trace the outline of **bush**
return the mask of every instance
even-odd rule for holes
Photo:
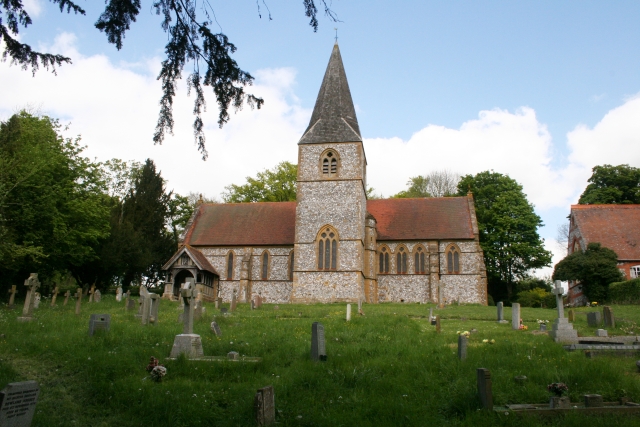
[[[517,300],[521,306],[526,307],[541,307],[544,305],[548,304],[549,296],[555,300],[555,296],[549,292],[541,288],[534,288],[534,289],[522,291],[517,296]]]
[[[614,282],[609,285],[609,301],[618,304],[640,304],[640,278],[621,282]]]
[[[492,296],[490,295],[492,294],[488,294],[488,306],[494,306],[496,305],[494,300]]]

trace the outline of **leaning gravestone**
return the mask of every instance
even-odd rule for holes
[[[492,386],[491,375],[489,370],[484,368],[477,368],[477,387],[480,400],[484,409],[492,411],[493,409]]]
[[[184,354],[188,358],[196,358],[204,356],[201,338],[198,334],[193,334],[193,323],[195,300],[197,291],[192,286],[192,281],[186,281],[181,290],[181,297],[184,303],[183,330],[182,334],[176,335],[170,356],[172,358],[177,358],[180,354]]]
[[[110,331],[110,314],[91,314],[89,322],[89,336],[93,336],[96,330],[100,330]]]
[[[59,288],[56,286],[53,291],[52,299],[51,302],[50,306],[53,307],[55,306],[58,293],[59,293]]]
[[[23,309],[23,315],[16,320],[24,322],[27,321],[31,321],[33,318],[34,303],[37,291],[40,285],[37,273],[31,273],[28,279],[25,280],[24,285],[28,288],[24,306]]]
[[[603,309],[604,324],[605,328],[607,327],[611,328],[615,328],[615,320],[612,309],[608,306],[604,306]]]
[[[94,295],[94,302],[98,303],[101,302],[101,292],[99,290],[95,290]]]
[[[90,302],[89,303],[94,301],[94,296],[96,289],[96,288],[95,284],[91,286],[89,293],[90,294],[88,302]]]
[[[10,295],[8,307],[9,309],[13,309],[14,307],[15,295],[17,291],[16,285],[12,285],[10,292],[9,290]]]
[[[516,330],[520,329],[520,304],[518,303],[512,303],[512,330]]]
[[[264,387],[258,390],[254,399],[254,413],[256,422],[258,426],[268,426],[275,423],[275,407],[273,386]]]
[[[9,383],[4,389],[0,391],[0,426],[5,427],[30,427],[34,415],[39,393],[38,383],[35,381],[24,381],[26,382]]]
[[[219,337],[222,336],[221,330],[217,322],[213,321],[210,326],[213,333],[214,331],[215,335]]]
[[[601,313],[599,312],[591,312],[587,313],[587,322],[589,327],[599,327],[601,324]]]
[[[577,332],[564,316],[563,297],[562,299],[563,291],[560,280],[555,280],[555,288],[553,292],[556,296],[558,317],[553,323],[551,331],[549,332],[549,336],[554,339],[555,342],[568,343],[578,343],[578,337]]]
[[[81,305],[82,297],[82,288],[77,288],[76,297],[75,314],[78,315],[80,314]]]
[[[68,302],[68,300],[70,296],[70,292],[71,291],[67,290],[64,295],[65,297],[64,301],[63,302],[63,306],[66,306]]]
[[[314,322],[312,325],[312,332],[311,355],[311,359],[314,361],[326,361],[327,359],[325,344],[324,328],[322,324],[318,322]]]
[[[459,336],[458,334],[458,358],[461,360],[465,360],[467,356],[467,350],[468,338],[464,335],[460,334]]]

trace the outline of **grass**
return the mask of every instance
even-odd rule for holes
[[[167,361],[175,334],[181,333],[178,303],[161,301],[159,325],[146,327],[109,294],[98,304],[82,304],[82,315],[74,315],[74,303],[50,308],[44,299],[33,323],[17,323],[20,309],[0,311],[0,387],[14,381],[37,380],[42,388],[32,427],[75,426],[253,426],[253,396],[258,388],[272,384],[276,394],[277,422],[282,426],[420,426],[424,425],[479,426],[529,426],[546,425],[581,426],[640,425],[638,417],[587,417],[575,414],[544,420],[480,412],[476,391],[476,367],[491,369],[495,405],[548,402],[547,383],[567,382],[572,402],[579,402],[586,393],[601,393],[607,402],[624,393],[634,401],[640,401],[640,384],[634,359],[605,357],[588,359],[580,352],[568,353],[544,335],[533,335],[537,319],[555,320],[555,310],[523,308],[521,314],[530,331],[513,331],[509,324],[497,324],[495,307],[451,306],[433,312],[442,316],[442,332],[438,335],[428,321],[429,305],[407,304],[364,305],[365,317],[355,315],[350,323],[345,321],[345,304],[265,306],[252,312],[246,303],[230,316],[219,315],[210,303],[202,320],[195,322],[194,331],[202,336],[205,355],[224,355],[230,351],[263,359],[260,363],[198,362],[185,360]],[[640,313],[636,306],[613,306],[618,329],[609,331],[610,335],[637,331]],[[311,323],[321,321],[325,327],[328,362],[315,363],[310,360]],[[111,313],[111,331],[88,337],[88,320],[91,313]],[[153,383],[144,370],[151,356],[159,357],[169,371],[161,383]],[[457,330],[479,330],[470,337],[467,361],[459,361],[456,356]],[[575,325],[582,336],[595,335],[581,312],[594,309],[578,309]],[[219,339],[208,327],[214,316],[224,335]],[[512,378],[523,374],[529,378],[524,385],[517,385]],[[482,343],[483,339],[496,339],[495,345]],[[510,319],[510,308],[505,308],[505,319]]]

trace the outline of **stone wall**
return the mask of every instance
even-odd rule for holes
[[[403,302],[419,302],[426,303],[430,301],[429,294],[429,275],[423,274],[416,275],[414,274],[399,275],[395,274],[378,275],[378,288],[383,287],[386,291],[384,297],[384,301]]]
[[[364,278],[360,272],[295,272],[291,301],[300,303],[309,302],[355,302],[359,299],[363,298]]]

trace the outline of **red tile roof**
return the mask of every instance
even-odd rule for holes
[[[186,235],[184,243],[193,246],[249,246],[272,245],[294,245],[296,202],[266,202],[261,203],[217,204],[204,204],[200,206],[192,225]],[[421,240],[470,239],[474,238],[467,196],[444,198],[396,199],[368,200],[367,209],[377,220],[378,240]]]
[[[417,240],[470,239],[474,238],[470,211],[467,197],[448,197],[442,198],[381,199],[367,201],[367,210],[376,218],[377,226],[378,240]]]
[[[575,223],[586,244],[598,242],[616,252],[619,260],[640,260],[640,205],[609,205],[572,205],[571,210]]]
[[[176,252],[172,257],[162,268],[163,270],[167,270],[172,267],[172,266],[182,254],[184,251],[188,254],[195,263],[198,269],[210,272],[216,275],[219,275],[212,265],[210,263],[206,257],[198,250],[187,245],[182,245]]]

